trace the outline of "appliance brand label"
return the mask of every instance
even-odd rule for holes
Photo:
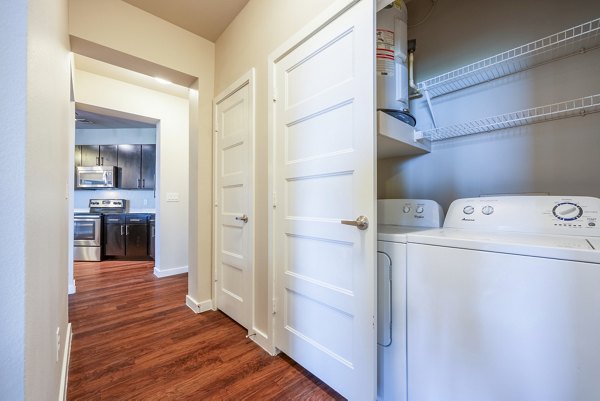
[[[463,218],[462,221],[469,221],[473,222],[476,220],[471,218],[469,218],[471,219],[467,218]]]

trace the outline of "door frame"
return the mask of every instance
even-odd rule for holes
[[[275,189],[276,177],[276,126],[275,122],[277,95],[275,69],[277,64],[281,59],[304,43],[338,17],[361,1],[371,1],[375,5],[376,0],[337,0],[272,52],[268,58],[268,174],[268,205],[269,209],[268,218],[268,284],[268,313],[270,317],[268,330],[270,335],[269,342],[274,355],[281,351],[275,347],[275,326],[276,312],[281,305],[277,305],[276,292],[277,287],[275,265],[274,227],[275,223],[274,212],[277,207],[277,202]],[[377,221],[375,215],[373,221]]]
[[[255,122],[256,118],[255,83],[255,69],[252,68],[231,84],[213,99],[213,199],[212,256],[212,295],[213,309],[218,310],[218,268],[219,262],[218,237],[220,230],[218,202],[219,198],[219,172],[218,168],[219,158],[219,143],[217,135],[218,120],[217,105],[231,96],[244,87],[248,86],[249,118],[248,123],[249,127],[248,136],[248,163],[246,167],[248,172],[248,213],[251,221],[247,224],[248,232],[248,241],[247,270],[251,279],[245,282],[245,292],[250,295],[246,307],[249,318],[248,337],[253,339],[255,332],[254,326],[255,318],[254,302],[255,296],[254,292],[255,286],[254,268],[255,264],[255,227],[254,220],[256,215],[255,204],[255,184],[256,180],[255,159],[256,147]]]

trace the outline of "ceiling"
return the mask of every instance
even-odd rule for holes
[[[83,110],[82,107],[77,107],[75,114],[75,121],[76,129],[114,129],[137,128],[156,128],[156,125],[151,123],[104,114],[106,111],[101,114],[87,110]]]
[[[249,0],[171,0],[167,1],[163,0],[123,0],[136,7],[189,31],[210,41],[215,42],[221,34],[242,9],[247,4]]]

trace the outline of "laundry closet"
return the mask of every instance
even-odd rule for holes
[[[600,52],[596,48],[600,43],[600,3],[590,1],[560,2],[510,1],[506,2],[441,0],[436,2],[413,0],[408,2],[408,39],[416,40],[415,63],[415,80],[423,96],[411,100],[410,108],[417,121],[416,129],[431,140],[431,152],[418,156],[399,155],[380,159],[378,165],[378,198],[423,198],[437,200],[446,210],[453,199],[498,194],[536,194],[600,196],[600,178],[595,172],[600,162],[599,114],[590,114],[600,109]]]
[[[343,12],[316,20],[270,55],[269,78],[270,220],[270,270],[274,276],[273,305],[274,346],[291,356],[346,397],[366,400],[374,391],[374,381],[361,379],[377,372],[369,345],[377,343],[373,333],[375,288],[374,273],[376,247],[377,199],[430,199],[439,202],[445,211],[454,199],[489,195],[526,194],[600,196],[600,179],[595,172],[600,162],[598,128],[600,121],[600,85],[599,21],[600,5],[590,1],[562,2],[414,0],[407,2],[407,34],[406,61],[414,64],[413,85],[409,77],[409,111],[400,117],[379,104],[380,84],[375,91],[378,68],[363,56],[379,52],[373,37],[379,23],[369,18],[373,2],[381,10],[391,1],[361,2],[349,5]],[[412,74],[396,69],[395,74]]]

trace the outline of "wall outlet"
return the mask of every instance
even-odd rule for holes
[[[178,202],[179,200],[179,193],[167,193],[167,202]]]
[[[57,327],[56,332],[56,362],[60,361],[59,360],[60,346],[60,327]]]

